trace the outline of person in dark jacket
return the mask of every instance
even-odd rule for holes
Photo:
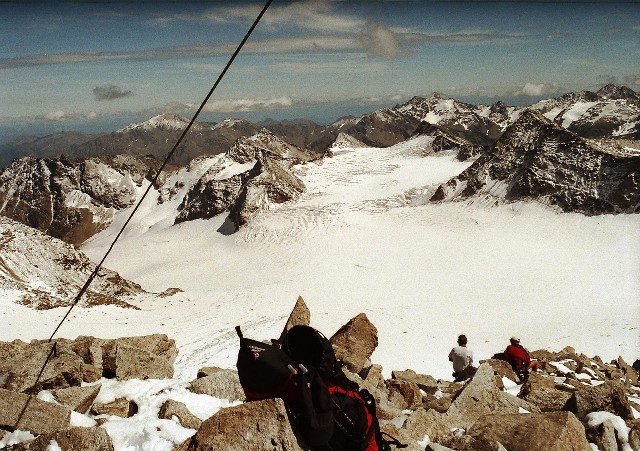
[[[510,345],[505,349],[504,354],[506,360],[512,367],[515,373],[522,379],[526,379],[530,371],[536,371],[539,365],[537,360],[531,359],[529,352],[520,344],[520,339],[514,335],[510,340]]]

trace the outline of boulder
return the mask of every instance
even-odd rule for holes
[[[582,421],[589,412],[602,411],[609,412],[619,416],[625,420],[633,418],[633,413],[625,392],[624,384],[618,381],[611,381],[607,380],[605,383],[594,387],[584,386],[575,391],[567,402],[564,410],[572,412]]]
[[[436,379],[429,375],[418,374],[414,370],[408,369],[404,371],[392,371],[392,378],[395,379],[404,380],[408,382],[415,383],[419,388],[425,392],[430,394],[434,394],[438,389],[438,385]]]
[[[557,451],[590,451],[591,447],[587,441],[584,428],[576,416],[569,412],[553,412],[547,413],[518,414],[514,415],[496,414],[482,415],[466,433],[472,437],[497,441],[510,451],[527,451],[534,450]]]
[[[376,388],[385,389],[386,387],[384,378],[382,373],[383,367],[378,364],[374,364],[366,369],[363,376],[364,381]]]
[[[450,430],[446,416],[434,410],[426,410],[423,408],[418,408],[408,416],[401,428],[408,431],[411,437],[416,440],[422,440],[426,434],[432,440],[437,441],[437,437],[448,435]]]
[[[400,379],[391,379],[386,381],[386,385],[391,395],[398,393],[404,401],[403,403],[402,410],[407,409],[414,410],[417,408],[422,406],[422,395],[417,384]]]
[[[614,424],[611,420],[606,420],[592,428],[588,428],[586,432],[590,442],[594,443],[598,448],[599,451],[619,451]]]
[[[427,410],[432,409],[438,412],[442,413],[446,413],[450,407],[452,402],[452,397],[448,396],[437,397],[433,395],[427,394],[427,396],[423,398],[423,402],[422,407]]]
[[[311,314],[309,309],[301,296],[300,295],[297,299],[293,309],[284,327],[280,340],[282,342],[283,339],[286,332],[296,325],[300,325],[309,326]]]
[[[71,410],[66,407],[43,401],[37,398],[21,393],[0,389],[0,428],[12,431],[16,429],[31,431],[34,435],[52,432],[68,428],[70,422]]]
[[[515,382],[519,382],[519,380],[512,368],[510,364],[504,360],[496,359],[488,359],[480,362],[489,364],[493,369],[495,374],[501,377],[505,377]]]
[[[161,405],[158,415],[158,418],[171,420],[175,417],[180,425],[186,428],[195,429],[199,429],[203,421],[201,420],[190,412],[184,403],[169,399]]]
[[[196,378],[201,378],[205,377],[222,370],[223,369],[218,367],[212,366],[208,366],[210,367],[203,367],[198,370]]]
[[[141,379],[167,379],[173,377],[173,361],[168,360],[165,356],[156,354],[145,349],[131,346],[125,343],[118,343],[116,349],[116,377],[118,380]]]
[[[548,388],[544,387],[532,391],[522,398],[522,399],[535,406],[542,412],[549,412],[565,410],[565,407],[568,401],[572,397],[572,393],[554,388]]]
[[[73,427],[68,429],[40,435],[34,440],[29,443],[29,451],[49,451],[53,449],[58,449],[62,451],[113,451],[114,449],[111,439],[106,430],[100,427]],[[49,447],[52,441],[56,443],[58,448]]]
[[[495,377],[493,369],[489,364],[483,363],[479,367],[475,375],[464,387],[460,393],[453,401],[447,413],[451,426],[465,429],[470,426],[481,416],[492,413],[514,414],[519,412],[518,406],[504,398],[501,392],[496,385]]]
[[[109,403],[94,403],[91,408],[91,412],[96,415],[112,415],[124,418],[128,418],[136,414],[138,410],[137,404],[133,401],[127,399],[123,397],[124,398],[119,398]]]
[[[377,329],[368,319],[365,313],[361,313],[341,327],[330,339],[338,359],[342,360],[348,369],[358,374],[371,365],[370,358],[378,344]]]
[[[244,450],[276,450],[301,451],[288,419],[286,410],[282,400],[278,398],[245,403],[234,407],[224,408],[203,422],[196,434],[177,447],[176,451]]]
[[[70,388],[52,390],[52,394],[57,402],[73,410],[83,414],[87,412],[100,391],[101,385],[97,383],[97,385],[82,387],[68,387]]]
[[[245,400],[245,395],[236,371],[229,369],[224,370],[220,369],[219,371],[213,372],[207,376],[192,381],[187,388],[190,391],[199,394],[206,394],[217,398],[221,398],[231,400]]]
[[[83,381],[90,383],[99,380],[103,374],[103,347],[106,341],[104,340],[89,336],[78,336],[71,345],[71,347],[76,354],[82,358],[83,362],[82,369]]]
[[[569,392],[565,390],[562,391],[556,388],[556,384],[554,378],[550,377],[546,377],[534,371],[522,386],[518,395],[522,399],[535,406],[537,411],[547,412],[563,410],[573,391]]]
[[[494,440],[490,440],[482,437],[474,437],[467,435],[463,435],[449,434],[449,435],[438,438],[438,445],[443,446],[445,450],[453,449],[457,451],[506,451],[502,445]],[[431,449],[444,449],[435,447]]]
[[[638,373],[632,366],[628,365],[624,359],[620,355],[617,360],[618,367],[622,370],[624,374],[625,382],[629,384],[638,384]]]
[[[2,387],[12,391],[28,393],[36,393],[45,389],[66,388],[72,386],[79,386],[82,381],[82,359],[74,353],[66,350],[58,350],[52,354],[52,348],[54,344],[44,342],[21,347],[10,359],[0,362],[0,374],[4,373],[6,378]],[[46,358],[51,354],[48,363]]]

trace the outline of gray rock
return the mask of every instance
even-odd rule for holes
[[[618,451],[619,447],[617,441],[615,428],[611,420],[607,420],[592,428],[586,429],[587,436],[591,442],[595,443],[600,451]],[[621,445],[619,449],[623,449]]]
[[[140,348],[136,348],[123,343],[118,343],[116,353],[116,377],[118,380],[141,379],[167,379],[173,377],[173,363],[162,356],[145,350]]]
[[[93,402],[99,393],[101,387],[101,383],[96,385],[83,387],[68,387],[70,388],[52,390],[52,393],[57,402],[73,410],[84,414],[89,410]]]
[[[123,397],[108,403],[94,403],[91,408],[91,412],[96,415],[112,415],[124,418],[128,418],[136,414],[138,410],[137,404],[133,401],[127,399]]]
[[[544,387],[532,391],[522,398],[531,404],[537,407],[540,411],[545,412],[559,411],[564,410],[568,400],[571,398],[572,394],[566,391],[559,390],[555,388],[548,388]]]
[[[330,339],[336,353],[336,357],[344,362],[345,365],[349,370],[359,374],[367,367],[371,365],[370,358],[378,344],[377,329],[368,319],[365,313],[361,313],[341,327]]]
[[[43,401],[37,398],[21,393],[0,389],[0,428],[10,430],[20,429],[29,431],[35,434],[40,434],[58,431],[69,427],[71,411],[66,407]]]
[[[489,364],[485,363],[480,365],[475,375],[464,387],[458,396],[452,403],[447,413],[451,426],[465,429],[470,426],[479,418],[484,415],[493,413],[514,414],[519,412],[518,406],[510,402],[503,397],[501,392],[496,385],[493,368]]]
[[[625,391],[624,384],[618,381],[608,381],[596,387],[582,386],[575,392],[567,402],[565,409],[576,414],[579,419],[584,419],[588,413],[596,411],[604,411],[612,413],[626,420],[634,417]]]
[[[392,378],[404,380],[410,382],[415,383],[419,388],[427,393],[434,394],[438,389],[438,387],[436,379],[429,375],[418,374],[414,371],[410,369],[402,371],[392,371]]]
[[[310,311],[306,304],[300,295],[297,299],[293,309],[289,316],[281,335],[280,340],[282,342],[286,332],[293,327],[298,325],[309,326],[311,316]]]
[[[590,451],[591,449],[586,439],[584,427],[576,417],[571,412],[553,412],[547,413],[518,414],[514,415],[496,414],[485,415],[479,418],[467,432],[470,437],[481,438],[497,441],[510,451],[529,451],[534,450],[557,451]]]
[[[264,401],[249,402],[234,407],[224,408],[202,423],[196,434],[177,447],[174,451],[201,451],[224,450],[276,450],[301,451],[288,419],[282,399],[269,399]]]
[[[45,451],[50,450],[50,443],[54,440],[62,451],[112,451],[114,450],[111,438],[105,429],[98,427],[73,427],[68,429],[59,431],[52,433],[43,434],[39,436],[29,444],[29,451]]]
[[[161,405],[158,415],[158,418],[167,419],[173,419],[173,416],[177,418],[179,424],[186,428],[195,429],[199,429],[203,421],[201,420],[190,412],[184,403],[169,399]]]
[[[438,441],[438,437],[444,436],[450,434],[450,429],[448,425],[448,418],[444,415],[434,410],[426,410],[422,408],[418,408],[408,416],[401,429],[407,430],[412,438],[416,440],[422,440],[426,434],[432,440]]]
[[[391,379],[386,381],[386,386],[392,396],[396,392],[403,398],[404,402],[401,408],[414,410],[422,406],[422,395],[417,384],[400,379]]]
[[[53,353],[45,366],[46,359],[51,352],[53,343],[38,343],[23,347],[18,353],[11,358],[0,363],[0,373],[7,375],[3,388],[19,392],[36,393],[44,389],[64,388],[72,386],[79,386],[82,381],[82,359],[74,353],[63,349]]]
[[[199,378],[191,382],[187,388],[190,391],[200,394],[206,394],[214,397],[232,400],[245,400],[245,395],[239,380],[237,372],[233,370],[228,369],[214,372],[205,377]]]

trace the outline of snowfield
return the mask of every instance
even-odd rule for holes
[[[294,168],[308,189],[298,201],[275,206],[232,235],[218,233],[225,216],[170,225],[171,208],[152,209],[142,206],[104,265],[156,293],[175,286],[184,291],[168,298],[144,297],[138,301],[141,311],[108,307],[74,310],[56,336],[73,338],[86,334],[104,338],[163,333],[176,340],[180,353],[176,362],[176,377],[189,382],[201,366],[234,367],[238,342],[233,326],[241,325],[246,335],[258,339],[277,338],[297,297],[302,296],[312,312],[312,324],[329,336],[356,314],[364,312],[378,329],[379,345],[371,360],[384,366],[385,374],[409,368],[441,378],[452,379],[447,354],[461,332],[467,334],[476,362],[504,349],[511,335],[518,334],[527,348],[557,350],[571,344],[579,352],[609,360],[621,355],[630,363],[640,357],[640,215],[611,215],[588,217],[577,214],[562,214],[536,203],[497,205],[489,197],[468,202],[433,204],[426,201],[436,186],[470,166],[451,155],[425,155],[432,137],[420,137],[386,149],[370,148],[341,149],[331,158]],[[4,300],[0,340],[48,338],[66,311],[62,309],[37,312]],[[81,248],[95,261],[100,260],[128,212],[120,212],[112,226],[92,239]]]

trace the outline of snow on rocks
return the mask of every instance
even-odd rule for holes
[[[473,378],[463,383],[452,383],[408,370],[393,371],[390,379],[385,380],[379,367],[368,360],[374,349],[343,349],[345,360],[368,362],[356,373],[343,368],[348,377],[370,391],[375,398],[382,430],[408,445],[408,450],[431,449],[475,449],[479,446],[503,446],[507,449],[589,449],[589,443],[612,443],[624,450],[636,450],[640,442],[640,428],[637,409],[633,408],[630,393],[637,394],[640,387],[624,375],[637,370],[619,360],[606,364],[597,357],[590,358],[567,348],[557,353],[541,350],[531,353],[544,359],[541,371],[532,374],[516,397],[505,391],[494,368],[498,364],[482,363]],[[107,372],[99,381],[83,382],[83,402],[79,405],[77,396],[62,396],[62,386],[70,382],[64,378],[48,377],[48,387],[40,386],[38,398],[32,398],[19,424],[16,417],[29,396],[0,387],[0,422],[3,428],[13,432],[0,437],[0,445],[18,444],[38,449],[41,443],[55,443],[63,449],[78,443],[102,443],[103,449],[128,450],[204,450],[214,446],[238,449],[261,449],[268,444],[279,443],[287,449],[299,449],[293,426],[289,423],[282,400],[269,400],[238,404],[243,398],[235,371],[204,367],[196,379],[188,383],[170,379],[172,374],[159,375],[143,370],[132,379],[129,374],[117,380],[109,379]],[[126,343],[138,343],[138,352],[168,353],[169,359],[175,359],[175,349],[166,337],[129,337]],[[362,314],[349,321],[330,341],[344,343],[348,334],[372,334],[377,339],[376,328]],[[560,400],[568,392],[572,398],[542,412],[526,401],[532,394],[545,390],[546,396],[553,396],[552,387]],[[63,350],[86,349],[86,343],[99,342],[109,354],[105,340],[88,337],[83,340],[59,340]],[[39,344],[0,342],[0,351],[4,355]],[[61,414],[43,416],[38,412],[60,410]],[[574,374],[588,374],[593,380],[575,378]],[[449,400],[434,409],[434,399]],[[304,310],[304,302],[300,297],[295,308]],[[116,354],[125,342],[115,341]],[[8,375],[13,371],[10,365],[1,372]],[[88,355],[83,351],[77,357],[87,359]],[[72,383],[79,390],[81,379]],[[6,379],[1,381],[3,386],[10,387]],[[595,387],[594,380],[604,381]],[[80,410],[71,415],[70,408]],[[575,369],[567,373],[563,367]],[[139,360],[131,354],[131,361]]]

